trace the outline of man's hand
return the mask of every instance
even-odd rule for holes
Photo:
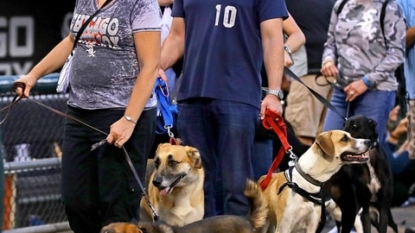
[[[267,95],[266,95],[261,104],[261,108],[260,113],[261,120],[265,118],[265,113],[267,109],[272,110],[270,111],[280,114],[278,115],[282,115],[283,111],[283,109],[280,101],[277,96],[269,94]]]

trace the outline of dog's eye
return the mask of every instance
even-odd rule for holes
[[[345,142],[349,141],[349,137],[345,134],[340,141]]]
[[[160,159],[158,158],[156,158],[154,162],[156,168],[158,168],[160,164]]]
[[[173,167],[177,166],[177,165],[179,162],[172,160],[171,159],[168,163],[169,166]]]

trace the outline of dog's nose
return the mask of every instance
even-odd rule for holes
[[[155,187],[160,187],[162,182],[162,179],[159,177],[155,177],[152,182]]]
[[[364,145],[369,146],[369,147],[373,145],[372,141],[369,139],[365,139],[364,141]]]

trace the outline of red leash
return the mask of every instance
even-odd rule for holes
[[[263,190],[267,187],[272,178],[272,174],[279,165],[284,157],[284,153],[288,153],[292,148],[288,141],[287,136],[287,131],[285,123],[283,117],[279,114],[273,112],[269,110],[266,110],[265,117],[262,121],[262,123],[265,129],[272,130],[276,133],[280,140],[282,144],[282,146],[270,167],[267,174],[265,178],[261,181],[260,186]]]

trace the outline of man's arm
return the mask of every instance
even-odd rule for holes
[[[270,90],[277,90],[281,89],[281,84],[283,75],[284,61],[284,56],[283,23],[283,18],[276,18],[263,21],[260,26],[261,30],[262,43],[264,54],[264,63],[268,79],[268,86]],[[267,95],[263,100],[261,104],[260,114],[262,119],[264,119],[267,109],[275,113],[282,115],[283,109],[280,100],[274,95]]]
[[[169,34],[163,44],[161,52],[160,69],[165,70],[173,66],[178,59],[182,57],[184,53],[185,41],[185,23],[184,18],[174,17],[172,22],[172,26]]]
[[[264,21],[261,24],[261,29],[262,43],[264,54],[264,63],[266,71],[268,78],[268,85],[269,89],[280,89],[283,74],[284,60],[284,52],[283,27],[283,18],[277,18]]]
[[[159,7],[160,6],[167,6],[173,4],[174,0],[158,0]]]
[[[406,46],[408,47],[412,46],[415,42],[415,26],[411,26],[413,27],[407,29],[406,32]]]

